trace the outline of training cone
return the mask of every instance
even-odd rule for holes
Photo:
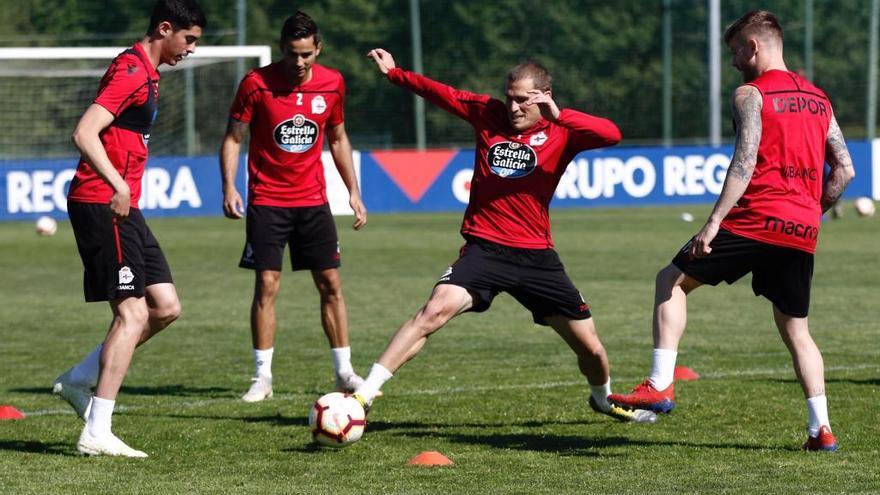
[[[437,466],[454,465],[453,461],[437,451],[424,451],[414,457],[408,461],[407,465],[412,466]]]
[[[14,407],[9,405],[2,405],[0,408],[0,420],[18,420],[25,419],[26,415]]]
[[[674,381],[692,381],[700,379],[700,375],[690,368],[685,366],[676,366],[674,369]]]

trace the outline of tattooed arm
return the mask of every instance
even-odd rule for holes
[[[732,106],[737,135],[734,153],[719,197],[707,222],[694,238],[690,250],[691,255],[698,257],[707,256],[711,251],[710,244],[717,234],[721,222],[744,193],[750,181],[756,165],[758,149],[762,133],[762,121],[761,116],[763,101],[760,93],[754,86],[744,85],[737,88],[733,96]]]
[[[825,182],[821,203],[823,213],[831,208],[837,201],[850,181],[854,178],[855,174],[851,157],[836,119],[832,116],[826,139],[825,161],[830,165],[831,171]]]

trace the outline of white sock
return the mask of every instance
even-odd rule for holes
[[[360,386],[355,392],[363,397],[369,403],[371,403],[385,382],[389,380],[393,375],[389,370],[377,362],[373,364],[372,368],[363,385]]]
[[[610,377],[604,385],[595,385],[589,384],[591,396],[601,410],[609,410],[611,406],[607,400],[607,396],[611,394]]]
[[[665,390],[673,383],[674,377],[674,370],[677,357],[677,351],[654,348],[652,355],[652,370],[649,379],[653,386],[659,391]]]
[[[820,427],[824,425],[830,427],[827,409],[827,397],[824,395],[817,396],[806,399],[809,421],[808,426],[809,434],[814,437],[818,435]]]
[[[332,348],[331,351],[336,375],[342,377],[346,377],[355,373],[351,363],[351,348],[347,345],[346,347]]]
[[[92,400],[92,404],[89,416],[87,420],[87,426],[90,434],[94,437],[98,437],[105,436],[111,433],[112,414],[115,404],[115,400],[109,400],[100,398],[96,396]]]
[[[100,357],[104,346],[103,343],[99,345],[88,355],[81,361],[73,367],[70,376],[73,383],[90,387],[96,387],[100,368]]]
[[[253,353],[255,364],[256,376],[264,376],[270,378],[272,377],[272,372],[271,370],[274,348],[264,349],[266,350],[253,349]]]

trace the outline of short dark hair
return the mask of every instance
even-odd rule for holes
[[[543,91],[550,91],[552,88],[552,76],[546,68],[538,62],[530,60],[519,64],[510,70],[507,76],[507,84],[509,85],[514,82],[525,79],[532,79],[535,89]]]
[[[778,20],[774,14],[768,11],[762,10],[754,10],[745,14],[727,28],[724,34],[724,42],[729,45],[732,40],[737,36],[741,34],[745,36],[770,34],[777,37],[781,42],[783,39],[783,30]]]
[[[161,22],[165,21],[170,22],[175,30],[192,28],[193,26],[206,27],[206,17],[202,9],[197,0],[158,0],[153,9],[147,34],[152,34]]]
[[[319,29],[317,25],[309,15],[301,11],[297,11],[285,21],[281,31],[280,42],[282,49],[288,41],[307,38],[313,35],[315,46],[321,42],[321,37]]]

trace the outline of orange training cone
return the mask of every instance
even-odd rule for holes
[[[0,408],[0,420],[18,420],[25,419],[26,415],[14,407],[9,405],[2,405]]]
[[[453,461],[437,451],[424,451],[414,457],[408,461],[407,465],[412,466],[437,466],[454,465]]]
[[[674,369],[674,381],[692,381],[700,379],[700,375],[690,368],[685,366],[676,366]]]

